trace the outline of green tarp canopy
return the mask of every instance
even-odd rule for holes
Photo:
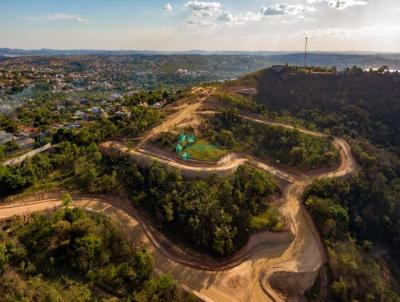
[[[189,145],[191,145],[195,142],[196,138],[195,135],[189,135],[188,137],[188,141]]]
[[[182,155],[183,160],[187,160],[185,161],[190,160],[190,154],[186,152]]]
[[[183,151],[183,147],[179,144],[177,144],[176,147],[176,151],[177,153],[181,153]]]
[[[186,140],[186,135],[183,133],[182,132],[179,136],[178,140],[180,144],[184,144]]]

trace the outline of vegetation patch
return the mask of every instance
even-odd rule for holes
[[[255,216],[252,216],[250,221],[250,225],[253,230],[258,231],[263,229],[267,229],[275,232],[284,230],[285,226],[285,223],[283,219],[282,221],[281,215],[278,210],[275,206],[271,205],[264,212],[259,215]]]
[[[331,142],[328,138],[317,137],[305,134],[297,130],[288,129],[278,126],[272,126],[243,119],[233,111],[219,113],[213,118],[205,122],[203,132],[205,137],[212,143],[219,143],[222,147],[236,151],[250,153],[262,159],[273,160],[288,165],[309,169],[336,165],[339,161],[339,153],[333,146]]]
[[[218,161],[221,157],[227,153],[227,150],[220,149],[220,148],[215,145],[209,143],[205,140],[199,140],[193,145],[187,148],[186,150],[190,155],[192,160],[207,161]]]
[[[224,155],[230,151],[226,148],[222,148],[217,144],[211,144],[205,138],[200,138],[195,140],[194,144],[190,145],[178,143],[182,148],[180,152],[181,154],[188,153],[191,159],[201,161],[217,161]],[[153,143],[158,146],[171,152],[178,152],[177,147],[177,139],[178,135],[174,133],[170,132],[163,132],[155,139]]]
[[[253,112],[262,113],[266,111],[266,107],[257,103],[253,100],[250,98],[240,95],[233,95],[225,93],[218,93],[214,96],[216,96],[218,101],[222,103],[225,106],[229,106],[234,108],[239,109],[245,110]]]
[[[103,165],[108,170],[116,171],[118,181],[132,197],[134,205],[148,212],[155,221],[162,229],[181,234],[185,243],[198,250],[219,257],[231,255],[245,243],[253,230],[251,223],[252,218],[261,215],[273,206],[269,202],[272,197],[279,193],[279,189],[269,174],[263,171],[246,166],[241,166],[232,177],[223,179],[213,176],[206,180],[184,181],[178,171],[170,170],[158,164],[153,165],[150,169],[138,169],[129,157],[125,155],[115,155],[107,158]],[[259,224],[261,228],[275,230],[280,228],[284,219],[278,211],[270,212],[268,214],[269,223]],[[258,221],[263,220],[260,216]],[[275,215],[273,220],[271,215]]]
[[[305,191],[303,198],[305,204],[317,225],[327,249],[329,258],[328,269],[329,284],[327,301],[400,301],[400,295],[395,291],[396,286],[392,283],[393,277],[382,259],[376,257],[379,253],[374,252],[374,244],[372,240],[383,242],[388,239],[394,246],[398,245],[398,237],[385,238],[381,225],[391,218],[387,217],[380,221],[380,217],[375,214],[378,210],[373,211],[370,205],[365,205],[371,197],[363,177],[347,180],[324,179],[316,182]],[[319,292],[314,289],[309,294],[309,301],[320,301]],[[374,236],[382,236],[376,240]]]
[[[103,215],[88,213],[80,209],[64,209],[48,214],[33,214],[25,224],[23,218],[13,218],[0,224],[0,300],[5,302],[18,301],[76,301],[80,302],[93,301],[133,301],[137,302],[156,301],[164,302],[175,301],[195,301],[195,299],[178,288],[170,276],[156,276],[153,271],[153,259],[146,249],[132,247],[116,225]]]

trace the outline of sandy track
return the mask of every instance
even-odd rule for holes
[[[356,170],[357,165],[346,142],[338,138],[334,138],[334,144],[340,151],[341,163],[339,167],[325,171],[294,174],[290,170],[278,169],[249,156],[235,155],[221,163],[211,166],[194,166],[145,149],[145,144],[151,137],[176,125],[189,116],[195,113],[202,103],[198,102],[187,106],[172,116],[163,124],[149,132],[134,150],[127,150],[119,142],[107,142],[101,145],[103,151],[112,147],[128,152],[140,163],[152,163],[155,159],[166,165],[197,175],[212,172],[223,174],[233,172],[238,166],[247,161],[291,183],[284,196],[286,201],[282,211],[292,220],[291,231],[294,235],[294,240],[280,243],[268,236],[256,235],[249,240],[246,252],[239,253],[232,263],[218,268],[208,263],[170,249],[153,232],[152,227],[134,213],[128,206],[110,199],[82,198],[74,201],[73,205],[90,210],[104,213],[119,223],[132,240],[149,245],[155,258],[157,271],[164,273],[171,273],[185,288],[189,289],[205,301],[226,302],[242,302],[285,301],[288,297],[283,292],[293,297],[302,295],[313,283],[325,258],[323,246],[311,218],[301,205],[300,197],[305,187],[314,180],[323,177],[342,177]],[[19,204],[0,208],[0,218],[26,214],[53,208],[61,205],[58,198],[24,205]],[[271,124],[270,122],[251,117],[247,117],[255,121]],[[313,135],[322,135],[306,130],[298,129]]]
[[[141,148],[149,139],[158,134],[171,128],[172,128],[178,124],[183,120],[189,116],[192,116],[199,108],[204,100],[208,98],[208,94],[198,99],[195,103],[185,106],[180,110],[173,114],[165,121],[160,125],[154,128],[147,133],[135,148]],[[209,93],[211,93],[215,90],[213,90]]]

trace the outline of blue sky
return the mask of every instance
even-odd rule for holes
[[[240,0],[223,1],[179,0],[171,1],[109,0],[0,0],[0,47],[76,49],[133,49],[178,50],[200,49],[209,50],[301,50],[306,35],[310,37],[310,47],[314,50],[336,51],[341,50],[387,51],[400,52],[400,0]]]

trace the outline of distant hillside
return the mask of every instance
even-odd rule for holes
[[[200,50],[180,51],[162,51],[140,50],[59,50],[47,49],[31,50],[0,48],[0,57],[39,56],[80,56],[85,55],[89,56],[98,55],[187,55],[216,56],[247,56],[257,58],[262,57],[265,63],[263,66],[272,66],[277,64],[304,65],[304,54],[301,52],[284,52],[258,51],[254,52],[242,51],[204,51]],[[377,53],[369,52],[316,52],[308,54],[308,64],[311,66],[336,66],[338,70],[356,65],[363,68],[378,68],[385,65],[394,70],[400,70],[400,54]]]
[[[362,135],[376,143],[386,145],[393,145],[400,148],[400,73],[393,73],[363,72],[356,70],[345,73],[306,73],[290,68],[281,70],[273,68],[268,68],[240,80],[241,83],[248,81],[257,87],[258,93],[255,97],[256,101],[265,105],[271,109],[281,111],[288,111],[301,118],[314,123],[323,128],[330,128],[338,122],[347,126],[352,129],[354,135]],[[313,112],[318,112],[318,114],[313,116]]]
[[[310,66],[326,66],[330,67],[334,66],[339,70],[354,66],[360,67],[364,69],[369,68],[378,68],[386,64],[391,70],[400,70],[400,54],[379,54],[363,53],[359,54],[353,53],[310,53],[307,57],[307,64]],[[293,54],[279,54],[268,56],[268,60],[276,64],[304,65],[304,53],[295,53]]]
[[[84,55],[135,55],[139,54],[146,55],[241,55],[264,56],[278,54],[283,54],[288,52],[282,52],[260,51],[255,52],[239,51],[206,51],[200,50],[178,51],[164,51],[142,50],[90,50],[82,49],[62,50],[48,49],[26,50],[22,49],[0,48],[0,56],[6,56],[10,57],[19,56],[61,56]]]

